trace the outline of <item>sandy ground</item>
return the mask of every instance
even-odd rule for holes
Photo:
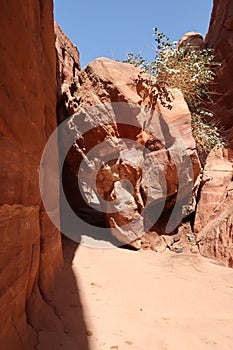
[[[215,265],[211,261],[196,255],[177,254],[168,251],[162,254],[149,251],[133,251],[122,249],[95,249],[82,246],[76,247],[68,239],[65,243],[65,250],[66,264],[70,264],[77,290],[64,279],[68,272],[63,270],[64,278],[60,278],[51,300],[61,321],[65,324],[64,331],[66,335],[66,340],[63,335],[54,336],[53,348],[57,349],[110,350],[187,350],[222,350],[233,349],[233,270]],[[41,337],[39,349],[46,349],[46,341]],[[78,302],[75,293],[79,295]],[[82,311],[77,314],[77,308]]]

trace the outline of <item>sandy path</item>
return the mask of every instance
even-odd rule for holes
[[[111,249],[99,250],[80,246],[75,253],[72,268],[79,292],[89,345],[73,347],[71,349],[98,350],[131,350],[166,350],[203,350],[224,350],[233,349],[233,270],[215,265],[198,255],[186,255],[167,252],[161,254],[150,251],[141,251],[137,252],[120,249]],[[72,325],[79,322],[72,313]],[[78,336],[71,331],[67,331],[73,338]],[[64,312],[60,312],[62,320]],[[59,304],[56,310],[59,314]]]

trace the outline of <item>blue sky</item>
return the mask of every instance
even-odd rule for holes
[[[96,58],[103,56],[124,61],[128,52],[141,52],[144,57],[148,59],[153,59],[153,50],[154,40],[152,35],[154,26],[164,33],[173,41],[178,41],[185,32],[192,31],[201,32],[204,36],[207,32],[213,3],[213,0],[119,0],[54,0],[54,13],[55,19],[66,34],[78,48],[80,52],[81,62],[82,67]]]

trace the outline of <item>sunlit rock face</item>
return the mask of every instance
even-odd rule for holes
[[[190,49],[204,49],[205,47],[205,43],[202,34],[194,32],[186,32],[188,33],[184,34],[182,38],[180,39],[178,43],[178,47],[190,47]]]
[[[59,121],[64,121],[68,115],[73,115],[70,124],[79,136],[74,147],[67,153],[63,174],[63,183],[66,195],[73,209],[77,214],[93,223],[109,227],[113,236],[120,242],[124,244],[131,244],[138,248],[145,232],[152,229],[160,234],[175,232],[183,217],[194,210],[195,204],[193,193],[200,170],[200,166],[195,147],[195,143],[191,134],[191,115],[181,93],[177,90],[172,91],[174,98],[172,111],[164,108],[159,101],[154,105],[148,88],[137,81],[140,73],[139,69],[129,64],[117,62],[106,58],[98,58],[75,75],[71,76],[68,83],[61,84],[63,106],[60,110]],[[77,186],[77,178],[84,184],[86,196],[81,196],[80,190]],[[101,210],[104,214],[101,219],[100,213],[90,209],[94,201],[96,209]],[[171,219],[169,229],[168,224],[175,206],[175,213]],[[65,142],[65,132],[61,142]],[[86,164],[82,170],[81,162]],[[63,67],[60,62],[58,66]]]
[[[1,199],[0,213],[1,251],[0,258],[1,262],[0,323],[0,346],[2,350],[17,349],[33,349],[37,342],[37,334],[33,328],[37,328],[40,316],[46,307],[44,300],[51,286],[55,274],[62,262],[62,256],[60,234],[50,221],[41,204],[38,170],[43,149],[49,136],[56,127],[56,59],[54,46],[53,1],[10,1],[1,3],[1,87],[0,91],[1,109],[0,135],[1,173],[0,187]]]

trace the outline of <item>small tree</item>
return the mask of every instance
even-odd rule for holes
[[[196,143],[197,149],[199,153],[207,152],[217,144],[224,144],[220,136],[218,130],[214,121],[207,124],[204,117],[213,117],[213,114],[202,107],[203,102],[211,102],[211,94],[208,88],[210,82],[214,80],[215,74],[213,68],[220,63],[215,62],[213,52],[210,48],[202,49],[193,47],[189,45],[181,47],[175,42],[171,43],[168,37],[163,33],[159,32],[157,28],[154,28],[154,34],[156,46],[155,49],[155,56],[153,61],[147,61],[139,54],[129,53],[126,62],[130,63],[142,69],[142,74],[139,75],[138,81],[147,85],[151,92],[155,103],[158,98],[163,106],[171,109],[173,98],[170,88],[177,88],[182,91],[191,113],[192,117],[192,130]]]

